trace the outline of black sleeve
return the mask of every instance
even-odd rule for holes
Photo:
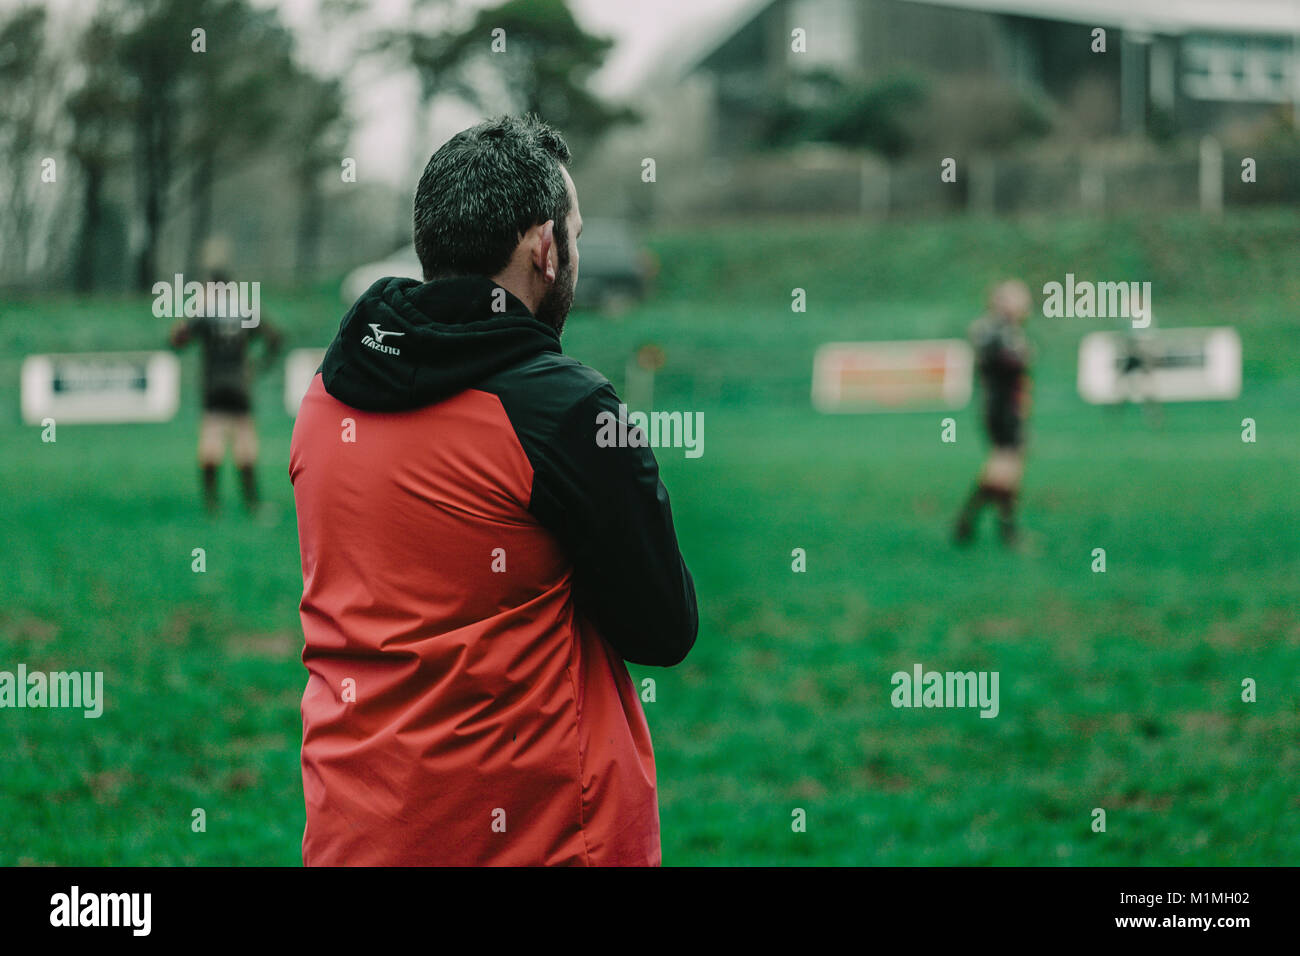
[[[283,344],[283,336],[279,329],[263,316],[257,326],[251,330],[253,335],[262,341],[262,356],[260,361],[259,368],[264,371],[271,370],[282,350]]]
[[[279,354],[283,345],[283,335],[276,325],[262,317],[254,333],[262,339],[265,352],[268,356],[273,357]]]
[[[668,496],[650,447],[602,447],[597,443],[598,415],[605,411],[618,418],[619,401],[611,385],[603,383],[565,413],[549,439],[532,450],[534,477],[530,510],[559,540],[575,567],[575,597],[579,610],[589,617],[606,640],[630,663],[671,667],[683,660],[694,644],[699,627],[694,583],[679,551]]]

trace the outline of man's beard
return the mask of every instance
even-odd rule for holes
[[[566,320],[572,306],[576,284],[571,261],[561,267],[552,285],[544,295],[538,305],[535,317],[539,320],[555,329],[558,334],[562,333]]]

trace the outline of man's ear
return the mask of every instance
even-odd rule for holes
[[[548,220],[539,227],[540,228],[538,244],[534,247],[533,258],[533,264],[542,274],[547,284],[555,280],[556,268],[552,254],[554,249],[554,220]]]

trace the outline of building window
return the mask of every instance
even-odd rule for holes
[[[792,0],[788,6],[787,46],[789,62],[792,68],[803,70],[827,69],[837,73],[852,70],[857,56],[856,42],[857,38],[855,15],[852,0]],[[806,52],[794,52],[791,32],[797,28],[804,31]]]
[[[1271,102],[1286,102],[1292,99],[1294,87],[1293,73],[1296,68],[1296,56],[1285,41],[1223,37],[1189,37],[1183,47],[1183,89],[1190,98],[1208,100]]]

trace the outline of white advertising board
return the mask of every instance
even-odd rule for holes
[[[284,386],[284,402],[287,413],[292,417],[296,417],[298,409],[325,355],[326,349],[296,349],[289,352],[285,361]]]
[[[1230,400],[1240,396],[1242,375],[1242,349],[1239,334],[1231,326],[1151,330],[1138,334],[1096,332],[1084,336],[1079,346],[1078,389],[1083,400],[1093,404],[1113,404],[1126,401],[1181,401]]]
[[[23,420],[29,424],[40,424],[46,417],[61,423],[163,422],[173,418],[179,405],[180,362],[174,354],[165,351],[31,355],[24,360],[21,371],[21,400]]]
[[[962,408],[969,402],[972,389],[973,353],[969,343],[959,339],[884,342],[826,343],[818,349],[814,358],[812,402],[819,411],[833,413],[911,411]]]

